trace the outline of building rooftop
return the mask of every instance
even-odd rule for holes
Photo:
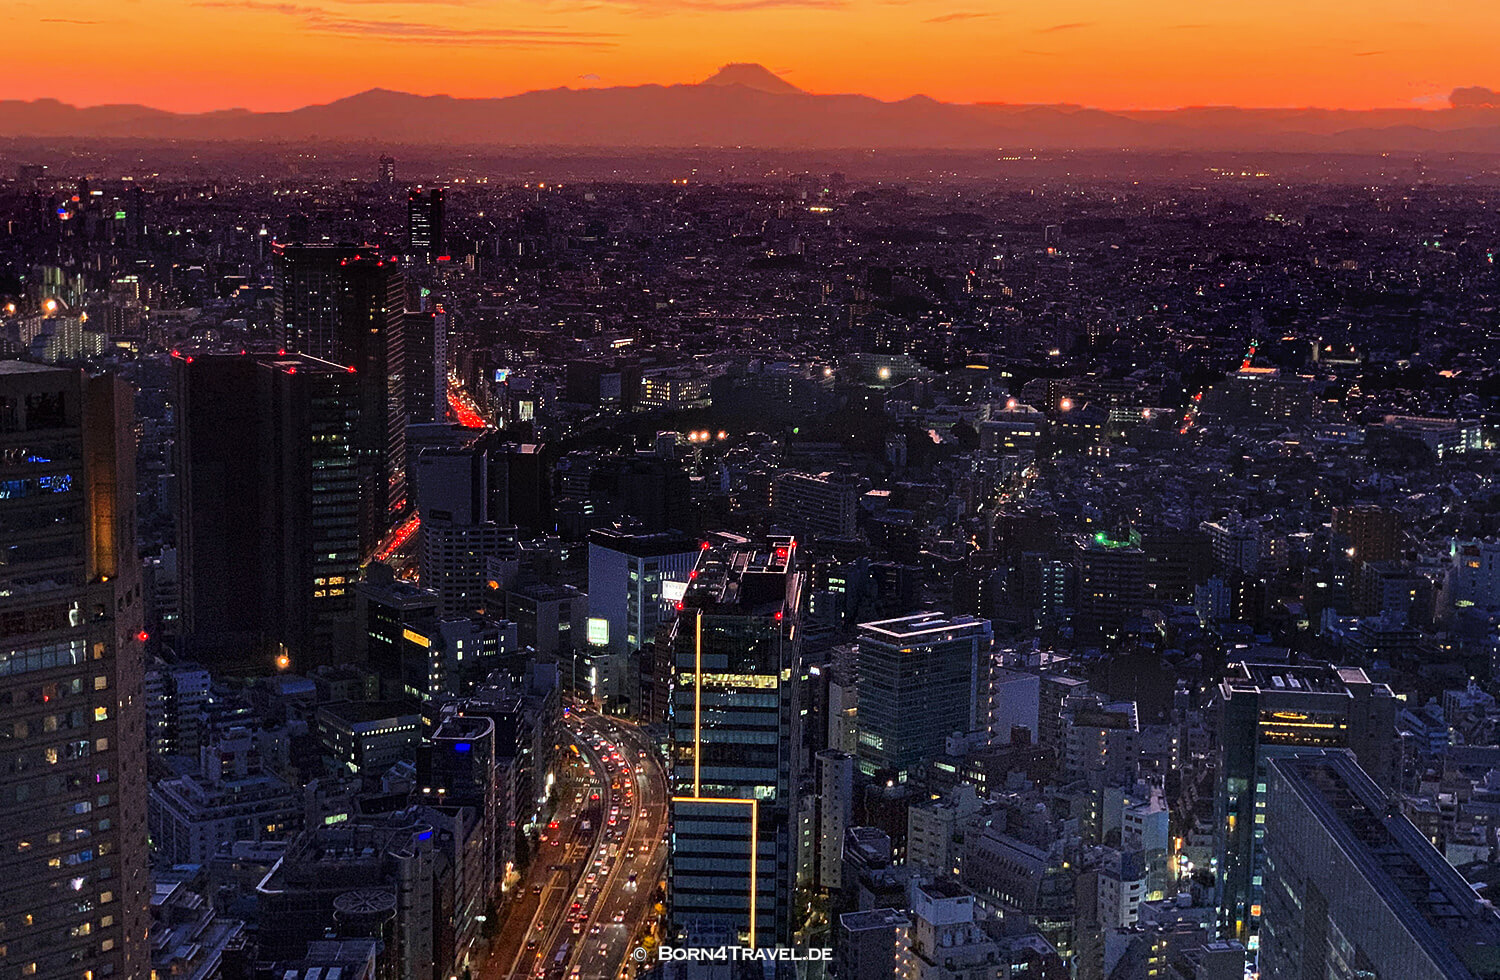
[[[1338,667],[1325,663],[1311,663],[1297,664],[1254,662],[1248,661],[1230,665],[1230,673],[1225,682],[1226,688],[1236,691],[1266,691],[1278,693],[1346,694],[1351,686],[1366,685],[1370,682],[1364,671],[1356,667]]]
[[[718,613],[740,613],[750,615],[773,612],[779,619],[791,592],[786,579],[795,562],[796,542],[794,538],[773,536],[764,541],[754,541],[736,536],[723,536],[718,540],[700,544],[700,557],[692,573],[683,603]]]
[[[934,611],[860,624],[861,633],[896,642],[909,642],[927,639],[946,639],[941,634],[981,632],[988,627],[988,621],[965,615],[952,616]]]
[[[68,368],[17,360],[0,360],[0,375],[11,375],[57,373],[76,374],[77,368]]]
[[[839,916],[840,925],[847,931],[852,932],[906,926],[910,926],[910,920],[904,912],[891,908],[882,908],[846,913]]]

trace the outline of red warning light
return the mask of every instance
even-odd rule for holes
[[[675,610],[679,612],[685,608],[683,601],[679,600],[680,601],[675,602]]]
[[[774,619],[778,622],[782,621],[784,616],[783,611],[779,610],[774,614]]]
[[[138,642],[144,643],[149,640],[149,636],[148,632],[144,630],[140,630],[134,635]]]

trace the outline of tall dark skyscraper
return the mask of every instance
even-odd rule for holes
[[[143,977],[149,974],[144,707],[143,696],[143,605],[136,546],[134,428],[130,388],[109,376],[87,377],[79,371],[0,361],[0,656],[0,723],[7,764],[0,766],[0,913],[3,974],[51,978]]]
[[[275,315],[278,342],[287,349],[352,369],[357,376],[358,428],[353,442],[361,472],[360,546],[364,553],[372,551],[387,528],[407,509],[405,438],[406,421],[404,331],[405,286],[399,262],[371,246],[278,244],[275,249],[276,291]]]
[[[447,364],[448,314],[440,304],[429,309],[406,312],[404,330],[406,411],[412,423],[441,422],[447,419]]]
[[[272,636],[293,654],[293,665],[299,669],[339,662],[352,643],[353,588],[361,560],[358,504],[361,467],[356,446],[360,424],[357,374],[342,366],[303,356],[261,362],[258,391],[263,426],[259,445],[267,473],[266,491],[262,497],[260,526],[269,538],[262,574],[263,593],[273,598],[268,625]]]
[[[668,876],[668,899],[672,929],[691,943],[746,941],[759,946],[789,943],[793,884],[795,876],[791,807],[795,794],[798,652],[796,623],[803,589],[803,576],[795,570],[795,544],[787,537],[759,543],[738,537],[703,550],[668,641],[672,656],[673,689],[669,722],[672,750],[671,846]]]
[[[178,486],[178,539],[186,653],[234,672],[272,671],[283,652],[298,669],[337,661],[346,651],[353,612],[352,588],[360,564],[361,464],[353,443],[359,428],[359,376],[347,367],[295,354],[181,355],[174,359],[180,431],[175,451]]]
[[[419,187],[411,190],[408,196],[407,227],[408,255],[423,262],[434,262],[443,253],[445,237],[444,188],[431,188],[425,191]]]
[[[258,588],[245,588],[246,580],[258,584],[263,535],[259,522],[264,469],[262,456],[245,448],[258,443],[260,427],[257,392],[259,356],[196,354],[173,358],[173,387],[178,429],[173,445],[173,466],[178,485],[176,521],[180,587],[182,652],[212,665],[225,656],[235,658],[238,670],[252,667],[245,655],[260,646],[263,630],[263,597]],[[269,656],[260,666],[270,668]]]

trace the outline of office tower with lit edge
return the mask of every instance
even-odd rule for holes
[[[405,309],[405,284],[399,261],[369,244],[277,244],[274,248],[276,337],[281,348],[342,366],[357,376],[358,429],[352,442],[360,470],[360,544],[363,554],[372,553],[385,531],[408,509],[406,478]]]
[[[144,977],[150,972],[146,819],[146,745],[142,683],[145,635],[136,542],[135,447],[131,388],[114,378],[5,360],[0,363],[0,686],[0,718],[8,764],[0,770],[0,973],[43,978]]]
[[[667,894],[671,932],[681,939],[769,946],[789,942],[795,869],[791,811],[796,794],[794,758],[798,712],[798,624],[804,577],[795,567],[796,543],[788,537],[756,542],[728,534],[704,545],[667,641],[672,656],[672,687],[668,724],[672,750],[671,830]]]

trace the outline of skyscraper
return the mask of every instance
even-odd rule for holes
[[[421,580],[424,587],[438,594],[438,611],[443,616],[468,615],[482,605],[486,560],[514,550],[514,528],[502,527],[487,519],[487,453],[482,449],[427,447],[415,461],[421,523]]]
[[[136,549],[133,421],[130,389],[114,378],[11,361],[0,362],[0,666],[0,723],[9,764],[0,769],[0,911],[7,972],[42,978],[137,977],[148,974],[145,757],[142,602]]]
[[[1256,948],[1262,904],[1265,825],[1267,809],[1267,765],[1270,760],[1310,748],[1350,748],[1371,777],[1388,786],[1394,777],[1396,746],[1396,700],[1388,685],[1372,683],[1361,669],[1320,663],[1288,664],[1246,662],[1232,665],[1218,692],[1219,733],[1222,749],[1216,793],[1216,820],[1223,838],[1218,866],[1221,881],[1220,934]]]
[[[447,417],[447,369],[448,313],[439,305],[435,308],[405,312],[404,333],[406,411],[412,423],[443,422]]]
[[[797,625],[804,579],[795,567],[795,544],[787,538],[758,543],[725,535],[720,543],[702,551],[668,642],[672,652],[673,684],[669,723],[672,750],[671,847],[667,879],[671,927],[680,937],[717,937],[761,946],[788,943],[790,936],[794,855],[791,813],[795,794],[793,756],[796,740],[798,658]]]
[[[586,636],[591,675],[596,679],[595,696],[604,699],[624,698],[633,703],[637,698],[622,682],[629,674],[629,660],[652,642],[659,626],[675,616],[673,605],[683,597],[690,573],[699,559],[700,543],[695,539],[676,532],[639,533],[617,527],[593,530],[589,544],[589,616]]]
[[[1500,945],[1500,917],[1414,825],[1389,802],[1386,794],[1345,751],[1316,751],[1269,762],[1267,774],[1265,911],[1261,931],[1260,974],[1273,978],[1398,977],[1408,980],[1472,980],[1495,975],[1496,948]]]
[[[264,461],[259,453],[245,451],[259,440],[258,355],[182,354],[172,361],[174,396],[178,427],[172,450],[178,491],[176,521],[181,599],[183,652],[208,664],[225,663],[220,657],[234,657],[236,670],[251,667],[244,654],[259,647],[264,629],[262,597],[259,587],[260,552],[263,542],[260,513]],[[263,658],[262,668],[270,667],[270,658]]]
[[[205,663],[242,673],[274,671],[282,653],[302,669],[333,660],[353,644],[346,635],[353,615],[352,587],[359,565],[360,471],[354,443],[359,421],[358,378],[348,368],[310,357],[274,354],[215,355],[179,352],[173,361],[180,427],[174,451],[178,485],[178,537],[183,593],[185,650]]]
[[[404,326],[405,286],[399,262],[367,244],[277,244],[274,249],[275,281],[275,319],[278,343],[285,349],[343,366],[357,375],[358,428],[353,441],[360,469],[361,495],[360,544],[366,554],[374,549],[382,534],[407,508]]]
[[[356,445],[360,418],[357,375],[346,367],[308,357],[288,357],[259,362],[259,448],[264,474],[260,526],[264,538],[261,588],[270,603],[267,613],[268,634],[289,655],[296,670],[339,662],[353,647],[354,584],[359,577],[360,553],[361,473]]]
[[[902,782],[926,760],[943,756],[947,736],[981,728],[987,720],[980,715],[978,696],[980,667],[992,639],[991,622],[966,616],[950,617],[934,611],[860,625],[858,645],[859,747],[860,770],[868,775],[883,770]]]
[[[407,225],[408,253],[415,260],[430,263],[436,261],[443,252],[444,234],[444,188],[432,188],[424,191],[419,187],[410,190],[408,197]]]

